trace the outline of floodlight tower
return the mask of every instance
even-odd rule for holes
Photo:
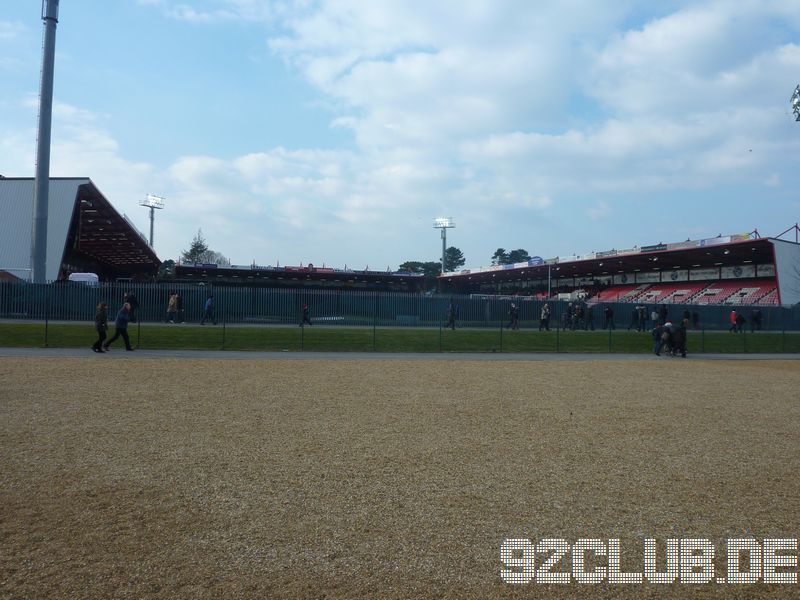
[[[441,230],[442,248],[442,275],[445,271],[446,240],[446,230],[449,228],[455,228],[455,223],[453,219],[449,217],[442,217],[434,219],[434,228]]]
[[[794,113],[796,117],[796,121],[800,121],[800,84],[798,84],[795,89],[793,94],[791,98],[791,105]]]
[[[59,0],[43,0],[41,17],[44,22],[43,44],[40,88],[38,132],[34,194],[34,209],[32,223],[31,268],[34,283],[44,283],[46,276],[47,240],[51,131],[56,30],[58,19]]]
[[[145,199],[140,201],[140,205],[150,208],[150,230],[149,243],[152,249],[154,247],[154,211],[157,209],[164,209],[164,202],[165,198],[150,194],[148,194]]]

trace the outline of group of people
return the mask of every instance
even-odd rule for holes
[[[179,291],[171,292],[169,294],[166,317],[166,322],[172,324],[176,322],[180,323],[184,323],[184,314],[183,299]],[[209,321],[216,325],[215,307],[213,294],[208,294],[203,306],[203,317],[200,323],[202,325]]]
[[[729,332],[740,333],[742,332],[747,320],[742,313],[732,310],[729,316],[729,321],[730,325]],[[756,308],[751,311],[750,316],[750,331],[753,332],[757,330],[761,330],[763,317],[761,310]]]
[[[108,325],[108,306],[106,302],[101,302],[97,305],[95,317],[95,328],[98,338],[92,346],[92,350],[97,353],[108,352],[111,344],[121,337],[125,344],[126,351],[133,351],[127,330],[130,322],[137,322],[136,311],[139,307],[138,300],[133,292],[130,291],[125,294],[121,308],[119,309],[115,318],[115,330],[114,335],[106,341]]]
[[[674,324],[668,321],[663,324],[657,324],[652,330],[652,335],[655,343],[654,352],[657,356],[661,356],[661,352],[664,351],[671,356],[680,356],[686,359],[687,349],[686,345],[687,339],[687,319],[685,319],[679,324]]]

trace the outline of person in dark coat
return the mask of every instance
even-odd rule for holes
[[[98,339],[92,346],[93,351],[99,353],[103,353],[103,343],[107,336],[106,332],[107,330],[107,305],[105,302],[101,302],[96,306],[95,325],[95,329],[98,335]]]
[[[585,314],[585,324],[584,329],[594,331],[595,329],[594,321],[593,316],[593,306],[587,306]]]
[[[135,293],[131,291],[127,291],[124,297],[123,302],[129,304],[130,308],[130,316],[131,314],[130,322],[135,323],[137,322],[137,312],[139,308],[139,303]]]
[[[307,303],[302,306],[302,320],[300,326],[302,327],[306,324],[312,326],[309,315],[309,307]]]
[[[117,314],[115,321],[115,333],[103,346],[104,351],[108,351],[110,344],[114,342],[117,338],[122,337],[127,351],[133,351],[130,342],[127,330],[131,317],[131,309],[130,304],[125,302]]]
[[[654,342],[654,351],[655,355],[660,356],[661,350],[665,342],[664,337],[663,338],[665,332],[663,327],[657,323],[651,332]]]
[[[684,358],[686,358],[686,327],[682,324],[673,324],[671,328],[671,354],[676,357],[679,353]]]
[[[456,315],[456,310],[453,303],[451,302],[448,307],[446,311],[446,321],[445,328],[450,328],[455,331]]]
[[[614,316],[614,312],[612,306],[606,306],[604,310],[604,314],[605,320],[604,325],[604,329],[615,329]]]
[[[760,309],[753,309],[750,314],[750,329],[752,333],[756,330],[761,330],[762,318],[762,313]]]
[[[637,306],[633,308],[631,315],[631,321],[627,329],[629,331],[634,328],[638,330],[639,328],[639,307]]]
[[[637,305],[638,317],[637,328],[637,332],[642,332],[646,331],[647,317],[647,310],[645,305]]]

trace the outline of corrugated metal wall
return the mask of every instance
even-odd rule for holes
[[[0,228],[0,270],[4,270],[25,280],[30,276],[31,240],[34,196],[34,179],[2,179],[0,183]],[[90,182],[85,179],[51,179],[49,193],[46,279],[50,281],[57,279],[63,256],[68,232],[79,186]]]

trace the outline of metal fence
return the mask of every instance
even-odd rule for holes
[[[97,303],[104,301],[109,304],[109,315],[112,319],[127,293],[134,292],[140,305],[136,315],[140,321],[155,323],[167,321],[167,307],[171,293],[180,293],[183,311],[176,318],[189,323],[201,321],[206,298],[213,295],[216,320],[232,324],[296,324],[301,321],[303,305],[308,305],[313,324],[337,326],[363,326],[440,327],[445,323],[451,302],[459,327],[496,328],[509,320],[510,305],[514,301],[519,307],[519,321],[522,328],[538,328],[541,309],[546,301],[507,297],[478,298],[455,295],[431,295],[386,292],[285,289],[168,283],[117,283],[92,286],[71,283],[37,284],[9,282],[0,282],[0,319],[73,321],[92,321]],[[750,330],[752,311],[761,310],[761,329],[772,331],[800,331],[800,305],[793,308],[674,304],[666,306],[669,320],[682,320],[685,310],[696,314],[698,326],[707,330],[728,330],[730,310],[735,309],[746,318],[745,328]],[[613,326],[617,329],[631,328],[634,303],[600,303],[591,306],[591,321],[584,319],[579,328],[605,329],[605,307],[613,309]],[[563,316],[567,309],[568,302],[550,300],[552,327],[565,328]],[[649,316],[654,307],[663,305],[648,304],[646,308],[648,317],[647,328],[652,326]]]

